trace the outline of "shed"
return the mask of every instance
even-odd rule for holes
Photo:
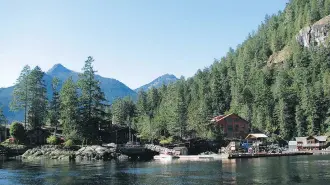
[[[297,145],[297,141],[289,141],[288,145],[289,149],[289,150],[294,151],[298,149]]]

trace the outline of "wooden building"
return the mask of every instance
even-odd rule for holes
[[[243,139],[249,134],[250,128],[248,121],[235,114],[230,114],[228,115],[222,115],[214,117],[211,121],[215,123],[215,124],[219,124],[223,132],[225,138],[232,139]]]
[[[27,138],[31,145],[32,144],[45,144],[47,143],[47,139],[51,134],[47,129],[41,128],[37,128],[35,129],[29,130],[26,132]]]
[[[297,148],[298,150],[311,149],[321,149],[327,146],[326,145],[326,144],[328,136],[310,136],[306,137],[297,137],[295,138],[297,143]]]

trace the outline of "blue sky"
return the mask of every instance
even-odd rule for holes
[[[45,72],[58,62],[66,67],[79,72],[88,56],[93,56],[95,60],[94,67],[101,76],[114,78],[123,82],[131,88],[136,88],[151,81],[162,74],[170,73],[179,76],[192,77],[197,70],[212,65],[214,58],[224,57],[230,46],[234,48],[243,41],[251,31],[256,29],[259,24],[263,21],[266,14],[272,14],[284,9],[288,0],[150,0],[46,0],[18,0],[0,0],[0,20],[1,24],[0,35],[0,87],[12,86],[24,65],[28,64],[32,66],[39,65]]]

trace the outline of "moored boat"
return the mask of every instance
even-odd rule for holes
[[[174,153],[168,152],[164,153],[162,153],[159,155],[154,156],[154,159],[157,160],[168,160],[179,159],[179,156],[175,155],[172,154]]]

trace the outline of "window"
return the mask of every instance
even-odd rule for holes
[[[239,130],[239,124],[236,124],[235,127],[235,131],[238,132]]]
[[[228,125],[227,130],[228,128],[228,132],[232,132],[233,130],[233,129],[232,125]]]

